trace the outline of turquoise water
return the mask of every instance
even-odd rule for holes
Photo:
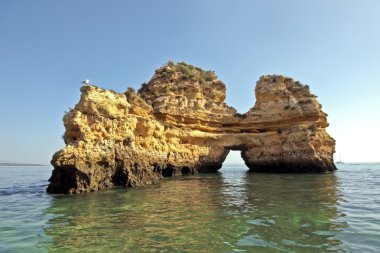
[[[286,174],[261,174],[247,173],[244,165],[227,165],[218,174],[203,174],[164,180],[157,184],[133,189],[116,189],[74,196],[51,196],[44,193],[52,167],[0,167],[0,252],[380,252],[380,164],[339,164],[336,174],[306,174],[302,175]]]

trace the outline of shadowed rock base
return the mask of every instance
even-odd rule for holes
[[[327,166],[323,164],[313,163],[307,163],[303,162],[295,163],[291,163],[283,162],[279,161],[279,162],[275,164],[271,163],[261,163],[251,164],[247,167],[249,167],[249,171],[253,172],[268,173],[321,173],[332,172],[336,169],[335,165],[331,166]]]
[[[311,94],[308,87],[290,78],[276,75],[262,76],[255,87],[256,105],[245,114],[238,114],[235,109],[225,104],[226,90],[224,83],[218,80],[214,72],[208,71],[183,63],[170,63],[156,70],[154,76],[147,84],[143,84],[137,93],[131,87],[123,94],[89,85],[81,87],[82,96],[75,108],[66,113],[63,119],[66,130],[63,138],[67,146],[53,155],[52,163],[54,168],[47,191],[51,193],[79,193],[114,187],[133,187],[154,183],[163,178],[179,175],[187,175],[202,172],[215,172],[221,168],[222,164],[230,150],[240,150],[243,158],[250,171],[261,172],[292,173],[320,173],[334,171],[333,157],[335,142],[324,129],[328,126],[325,114],[317,100],[315,95]]]

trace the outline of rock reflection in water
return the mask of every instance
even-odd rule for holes
[[[336,179],[334,174],[318,175],[293,175],[257,174],[242,172],[235,172],[231,169],[222,173],[208,174],[165,180],[158,184],[135,189],[111,190],[75,196],[57,196],[46,212],[52,216],[45,230],[46,234],[52,239],[48,246],[50,251],[79,252],[159,252],[227,252],[235,250],[244,250],[248,252],[273,252],[274,248],[280,251],[315,252],[341,250],[340,242],[334,239],[334,235],[346,225],[335,220],[341,215],[337,211]]]
[[[233,172],[228,172],[232,175],[223,176],[224,186],[221,191],[225,199],[225,212],[236,217],[244,220],[245,231],[240,239],[236,244],[239,249],[251,250],[255,249],[261,252],[273,252],[273,250],[292,252],[299,252],[303,249],[309,252],[320,252],[342,250],[342,246],[339,240],[334,239],[335,235],[348,225],[336,221],[342,214],[338,213],[336,205],[338,198],[335,174],[316,175],[268,174],[245,173],[233,177]],[[238,188],[233,191],[229,191],[229,186]]]

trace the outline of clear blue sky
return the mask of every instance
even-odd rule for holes
[[[345,161],[380,161],[380,82],[380,0],[324,0],[306,1],[302,0],[228,1],[219,0],[179,1],[98,1],[94,0],[34,1],[2,0],[0,6],[0,161],[48,163],[53,153],[64,146],[61,137],[64,131],[62,119],[65,110],[75,105],[79,98],[80,82],[87,78],[99,86],[122,92],[129,86],[136,88],[150,79],[155,69],[170,60],[183,61],[208,69],[215,70],[220,79],[227,84],[227,102],[242,113],[254,105],[254,84],[262,74],[284,74],[310,85],[312,91],[317,95],[329,117],[330,126],[327,131],[337,140],[337,151]],[[235,156],[228,161],[239,161]]]

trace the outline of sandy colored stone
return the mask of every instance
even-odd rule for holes
[[[214,72],[206,71],[184,63],[175,64],[171,62],[157,70],[151,80],[136,92],[130,88],[123,94],[89,85],[81,87],[82,95],[77,105],[65,115],[63,120],[66,130],[64,136],[66,147],[54,154],[52,161],[54,168],[47,191],[51,193],[78,193],[92,191],[115,186],[130,187],[153,183],[164,177],[201,172],[218,171],[230,150],[241,150],[244,161],[251,171],[266,172],[327,172],[336,170],[333,160],[335,142],[324,129],[328,126],[327,118],[315,96],[311,94],[308,87],[290,78],[277,75],[262,76],[255,87],[256,103],[246,114],[238,114],[235,109],[225,104],[226,88],[224,83],[218,80]]]

